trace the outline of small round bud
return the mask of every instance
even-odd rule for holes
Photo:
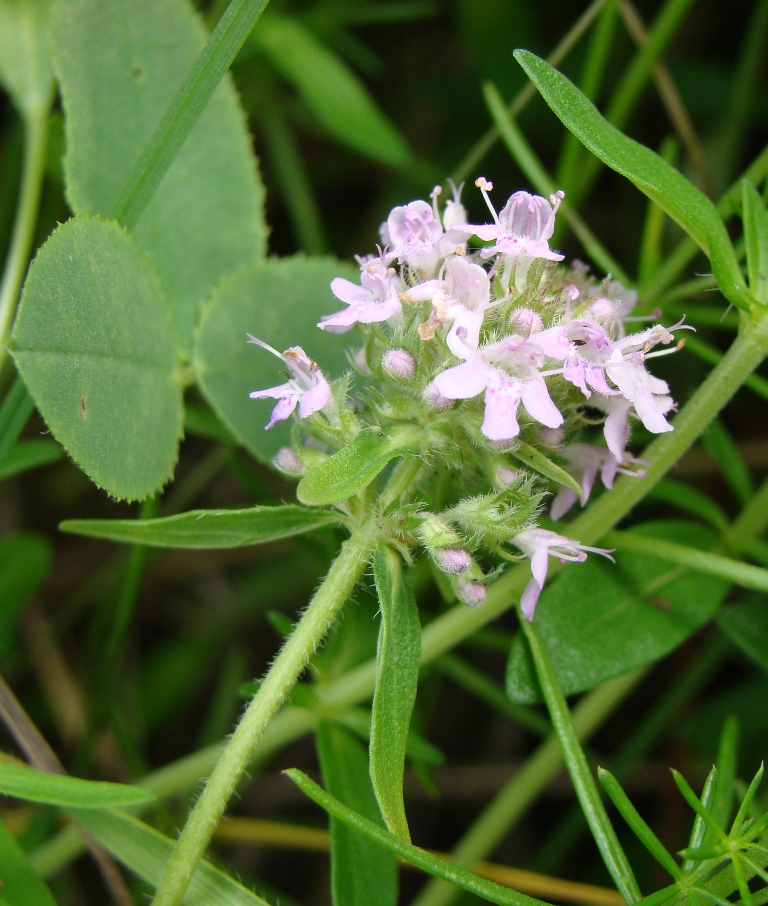
[[[467,551],[459,547],[450,547],[433,551],[433,556],[436,563],[443,572],[453,575],[460,575],[465,572],[471,567],[472,563],[471,557]]]
[[[283,447],[277,453],[273,459],[273,463],[277,469],[290,475],[300,475],[304,474],[305,470],[295,450],[290,447]]]
[[[463,603],[470,607],[474,607],[479,605],[485,600],[486,594],[485,586],[479,583],[459,580],[458,585],[458,596]]]
[[[611,320],[615,318],[617,313],[617,307],[615,303],[605,298],[598,298],[591,302],[589,309],[590,314],[597,320]]]
[[[417,363],[413,356],[405,350],[401,349],[393,349],[386,352],[382,359],[382,366],[385,372],[391,377],[406,381],[410,381],[415,377],[417,369]]]
[[[499,466],[496,471],[496,476],[498,484],[503,488],[507,487],[517,479],[518,475],[518,471],[504,466]]]
[[[521,307],[514,310],[510,316],[510,325],[516,332],[524,336],[527,336],[534,332],[542,330],[543,326],[543,322],[540,316],[533,310],[525,307]]]
[[[445,411],[453,407],[455,403],[455,400],[445,397],[432,383],[424,390],[423,398],[428,405],[440,412]]]
[[[543,427],[537,430],[537,434],[544,444],[553,448],[558,447],[563,443],[564,431],[560,428],[553,428]]]

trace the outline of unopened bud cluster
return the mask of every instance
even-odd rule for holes
[[[401,520],[398,545],[421,545],[458,597],[470,605],[482,602],[488,566],[523,556],[531,558],[533,577],[522,599],[523,611],[531,619],[545,577],[548,555],[582,561],[590,549],[535,525],[535,515],[549,483],[530,468],[532,458],[553,462],[576,479],[582,493],[565,486],[556,493],[550,516],[558,519],[578,500],[585,505],[598,474],[609,488],[618,472],[640,476],[642,464],[627,451],[633,420],[655,434],[673,429],[666,417],[674,407],[667,384],[647,371],[646,363],[656,345],[678,348],[673,332],[683,326],[650,326],[631,332],[636,295],[609,279],[597,282],[582,263],[562,266],[563,256],[549,248],[562,191],[546,198],[516,191],[498,214],[490,201],[491,184],[482,178],[476,182],[490,210],[492,223],[470,223],[457,189],[441,210],[439,186],[428,201],[419,200],[393,209],[381,229],[381,245],[376,253],[359,259],[360,283],[336,277],[330,290],[346,307],[321,319],[320,329],[342,333],[354,327],[363,335],[359,351],[351,360],[356,373],[354,404],[344,405],[350,376],[330,385],[319,368],[299,346],[280,354],[260,340],[251,340],[281,358],[289,372],[288,382],[250,395],[278,399],[267,428],[297,411],[312,434],[327,442],[329,454],[353,439],[363,426],[415,425],[423,431],[420,455],[428,466],[406,502],[418,500],[419,514]],[[299,443],[294,451],[282,451],[276,464],[286,474],[302,475],[308,468]],[[602,421],[602,443],[586,436]]]

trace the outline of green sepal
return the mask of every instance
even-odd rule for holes
[[[527,467],[549,479],[572,490],[581,496],[582,489],[575,478],[534,447],[522,441],[519,446],[510,450],[508,453]]]

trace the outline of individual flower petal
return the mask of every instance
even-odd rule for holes
[[[536,374],[529,379],[522,382],[522,402],[529,415],[547,427],[552,428],[557,428],[562,425],[564,420],[562,415],[551,399],[544,378]]]
[[[468,361],[448,369],[435,377],[431,384],[447,399],[467,399],[479,395],[486,387],[495,370],[484,361],[481,356],[476,356]]]
[[[481,430],[485,436],[492,440],[506,440],[516,437],[520,431],[517,415],[517,411],[524,389],[523,382],[509,376],[495,368],[488,382],[485,397],[485,414]]]

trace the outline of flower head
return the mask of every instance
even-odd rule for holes
[[[287,419],[298,405],[300,418],[305,418],[322,409],[330,400],[330,387],[318,365],[309,358],[301,347],[291,347],[281,354],[272,347],[249,334],[248,341],[265,349],[282,360],[289,370],[289,380],[285,383],[272,388],[251,392],[249,398],[269,398],[278,399],[278,403],[274,408],[269,422],[265,427],[266,431],[270,429],[279,421]]]
[[[613,560],[608,550],[583,545],[554,532],[538,528],[530,528],[514,536],[511,540],[531,561],[532,578],[521,596],[521,609],[525,618],[531,621],[548,572],[548,559],[550,555],[564,562],[568,561],[583,562],[587,557],[587,552],[596,553]]]

